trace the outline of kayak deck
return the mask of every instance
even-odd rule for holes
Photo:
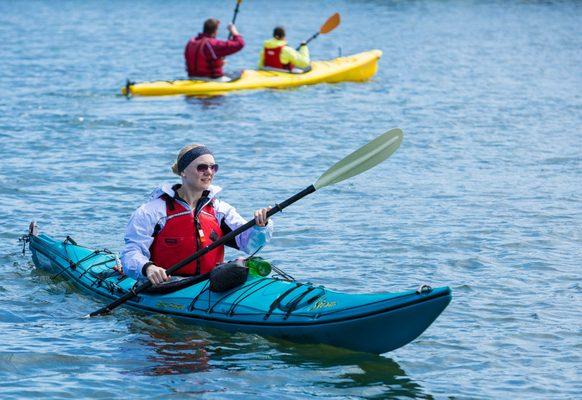
[[[354,350],[379,354],[396,349],[415,339],[432,323],[451,301],[451,290],[447,287],[418,292],[410,291],[395,293],[365,294],[348,294],[335,292],[320,286],[279,279],[249,275],[247,282],[236,288],[224,293],[216,293],[209,290],[209,282],[205,281],[165,294],[141,293],[124,305],[143,311],[169,315],[186,322],[225,330],[252,333],[282,338],[298,342],[329,344]],[[46,235],[29,235],[33,261],[38,268],[60,276],[82,289],[107,301],[111,301],[127,293],[136,285],[136,281],[120,274],[114,268],[118,263],[117,255],[104,250],[96,251],[77,245],[70,240],[57,241]]]
[[[189,80],[160,81],[129,84],[121,90],[123,95],[145,96],[187,95],[196,96],[220,95],[231,91],[276,88],[286,88],[323,83],[356,82],[362,82],[368,80],[377,73],[377,62],[383,53],[379,50],[371,50],[350,56],[342,57],[327,61],[313,61],[309,72],[298,74],[284,72],[261,70],[244,70],[239,79],[228,82],[221,82]]]

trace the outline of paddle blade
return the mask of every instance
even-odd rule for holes
[[[402,130],[395,128],[381,135],[362,147],[335,164],[330,168],[312,185],[317,189],[337,183],[366,171],[372,168],[385,160],[397,150],[401,143],[403,138],[403,134]]]
[[[321,26],[319,34],[326,34],[335,29],[340,23],[340,15],[339,13],[336,13],[329,17],[328,20]]]

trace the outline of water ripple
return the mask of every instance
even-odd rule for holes
[[[118,94],[126,78],[138,80],[169,79],[183,75],[182,46],[206,14],[229,21],[232,8],[176,0],[163,3],[73,2],[0,2],[0,26],[3,100],[0,105],[0,313],[2,398],[131,397],[282,398],[507,398],[577,398],[582,391],[579,369],[582,347],[579,308],[582,292],[580,276],[582,149],[579,136],[582,105],[580,3],[572,1],[520,2],[430,2],[364,1],[314,4],[301,0],[291,3],[245,2],[238,21],[247,42],[246,50],[230,58],[227,68],[234,71],[255,64],[260,45],[275,24],[286,23],[292,44],[309,37],[323,16],[340,10],[343,22],[336,31],[309,44],[314,58],[328,58],[378,47],[384,52],[377,75],[368,83],[313,86],[291,90],[253,91],[207,99],[181,98],[126,99]],[[358,177],[325,189],[301,201],[276,218],[276,240],[261,254],[296,277],[349,293],[414,289],[421,283],[452,286],[455,298],[443,315],[416,342],[381,357],[321,346],[300,345],[253,335],[232,334],[184,325],[170,319],[118,310],[107,318],[85,319],[81,317],[103,305],[59,279],[34,270],[28,254],[23,257],[17,240],[32,219],[39,220],[41,230],[59,238],[69,234],[86,246],[119,250],[127,218],[157,184],[175,179],[169,169],[177,150],[188,142],[203,142],[215,149],[222,170],[216,182],[225,188],[222,197],[249,217],[253,209],[285,199],[312,182],[334,162],[383,131],[399,125],[405,132],[404,143],[389,161]]]

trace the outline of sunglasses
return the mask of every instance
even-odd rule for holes
[[[196,166],[196,170],[200,173],[203,173],[207,171],[209,169],[214,173],[218,172],[219,166],[218,164],[199,164]]]

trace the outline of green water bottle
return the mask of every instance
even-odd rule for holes
[[[259,257],[253,256],[255,257],[250,257],[245,260],[245,267],[249,268],[249,272],[255,275],[266,276],[270,274],[272,269],[270,263],[262,258],[263,257]]]

